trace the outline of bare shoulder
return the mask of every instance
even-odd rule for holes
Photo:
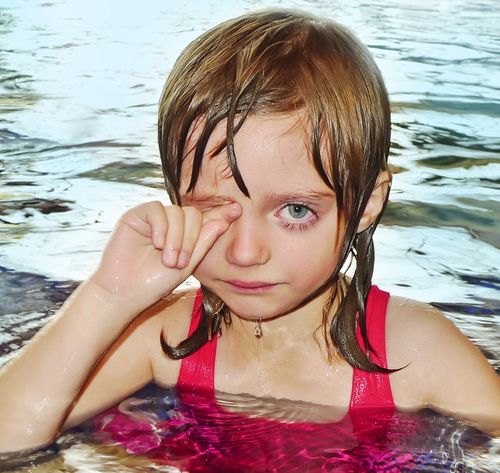
[[[144,332],[148,332],[148,338],[153,335],[154,340],[154,344],[158,341],[162,331],[168,341],[176,344],[187,336],[190,321],[194,302],[197,292],[197,288],[185,288],[178,289],[160,300],[137,317],[131,325],[129,330],[133,331],[139,328]]]
[[[415,362],[416,355],[422,355],[421,349],[427,346],[432,347],[435,342],[444,338],[453,337],[464,338],[461,333],[449,318],[437,309],[430,305],[407,298],[391,296],[387,310],[386,331],[388,342],[395,351],[396,355],[400,350],[401,360],[406,363]],[[410,349],[418,349],[418,352],[414,352]]]
[[[479,349],[455,326],[453,322],[437,309],[427,304],[404,298],[391,297],[387,312],[386,332],[388,364],[390,368],[403,368],[391,376],[391,385],[396,404],[404,408],[412,410],[425,407],[430,407],[439,412],[461,418],[482,429],[491,432],[500,431],[500,381],[494,370]]]
[[[398,367],[412,365],[425,371],[426,379],[429,379],[430,370],[446,364],[457,357],[464,362],[471,357],[475,360],[483,360],[484,358],[480,351],[455,325],[450,319],[437,309],[428,304],[405,298],[391,296],[387,312],[386,329],[388,359]]]
[[[391,386],[396,405],[405,410],[416,410],[428,407],[427,379],[425,370],[427,357],[433,348],[437,334],[442,332],[455,331],[453,325],[438,311],[429,305],[405,298],[391,296],[387,309],[386,320],[386,351],[388,367],[397,371],[391,375]]]
[[[387,311],[386,330],[388,349],[394,361],[404,365],[411,363],[417,365],[421,364],[428,368],[434,365],[441,364],[449,358],[460,354],[480,359],[484,358],[480,351],[455,325],[450,319],[435,307],[418,301],[400,297],[391,297]]]
[[[390,295],[387,316],[388,323],[398,325],[402,324],[406,325],[413,322],[416,325],[411,328],[421,327],[425,329],[435,324],[444,324],[452,328],[454,325],[441,311],[429,304],[408,298]]]

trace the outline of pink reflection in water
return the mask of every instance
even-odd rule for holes
[[[347,417],[336,423],[286,422],[256,417],[250,417],[224,410],[212,399],[192,393],[182,393],[182,405],[175,407],[165,406],[152,410],[150,404],[144,409],[113,408],[97,418],[98,430],[113,441],[124,447],[130,454],[147,456],[157,463],[167,464],[192,473],[225,472],[312,472],[390,472],[415,471],[417,462],[413,455],[400,446],[418,431],[418,425],[415,419],[402,421],[400,415],[381,412],[363,412],[355,419]]]

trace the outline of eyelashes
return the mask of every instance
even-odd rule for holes
[[[275,215],[279,220],[280,225],[286,230],[293,231],[303,231],[315,224],[318,219],[318,215],[309,205],[299,202],[291,202],[282,206]]]

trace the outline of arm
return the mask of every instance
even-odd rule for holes
[[[388,314],[388,349],[388,353],[392,353],[392,366],[403,366],[410,363],[408,367],[390,376],[395,395],[399,393],[404,403],[416,405],[420,407],[428,407],[442,414],[458,418],[483,431],[492,435],[500,436],[500,379],[481,352],[453,323],[437,310],[429,306],[411,301],[400,301],[393,304]]]
[[[158,344],[158,335],[161,331],[159,324],[163,314],[160,308],[156,308],[161,304],[157,304],[141,314],[124,330],[100,359],[92,370],[69,410],[62,429],[63,430],[73,427],[88,419],[132,394],[153,380],[151,365],[151,344],[155,339]]]
[[[99,287],[89,281],[79,287],[51,322],[47,324],[21,352],[18,356],[5,366],[0,375],[0,416],[2,420],[0,439],[1,450],[8,451],[37,447],[50,443],[57,433],[66,412],[82,386],[88,374],[107,348],[126,326],[128,322],[127,318]]]
[[[168,294],[189,276],[216,240],[239,215],[239,209],[232,205],[220,206],[203,214],[192,208],[165,207],[157,201],[133,208],[121,218],[103,254],[100,266],[90,279],[80,286],[56,315],[17,356],[0,371],[0,451],[4,452],[36,448],[51,443],[59,432],[93,368],[101,360],[96,373],[102,372],[99,383],[106,383],[115,370],[102,368],[112,360],[122,360],[123,354],[133,357],[133,349],[138,348],[138,364],[116,385],[109,383],[98,403],[91,401],[86,408],[83,394],[80,410],[75,410],[72,419],[82,419],[148,382],[152,378],[147,349],[139,343],[139,336],[146,333],[148,314],[141,315],[133,327],[127,329],[137,316]],[[178,255],[180,250],[187,252],[188,257],[183,263],[172,257],[172,253]],[[116,340],[116,356],[107,353],[108,348]],[[117,340],[126,328],[123,338]]]

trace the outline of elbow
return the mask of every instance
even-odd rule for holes
[[[3,433],[0,437],[0,457],[2,461],[2,467],[7,460],[28,456],[40,450],[48,447],[54,443],[56,436],[52,437],[32,436],[20,435],[4,436]]]
[[[5,443],[3,436],[0,436],[0,459],[1,471],[18,471],[20,468],[31,467],[35,461],[37,463],[50,459],[59,452],[59,448],[57,444],[53,443],[52,441],[34,446],[30,444],[25,449],[17,445],[11,446],[13,443]]]
[[[7,418],[2,419],[2,426],[0,436],[0,453],[10,455],[21,454],[26,455],[47,447],[54,443],[59,433],[59,429],[57,425],[51,422],[38,422],[35,416],[30,418],[24,413],[21,417],[12,415]]]

